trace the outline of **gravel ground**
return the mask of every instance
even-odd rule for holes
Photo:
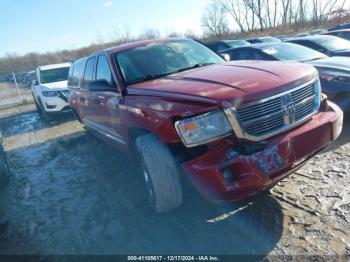
[[[0,111],[0,124],[5,140],[8,159],[13,178],[9,193],[12,200],[9,216],[11,222],[6,232],[0,236],[0,254],[200,254],[233,254],[266,255],[271,261],[282,255],[343,256],[350,256],[350,118],[346,117],[343,134],[334,144],[308,162],[304,167],[278,184],[270,194],[262,194],[239,203],[227,205],[214,205],[203,200],[189,184],[185,184],[185,200],[182,207],[168,214],[157,215],[148,207],[142,182],[130,160],[110,146],[94,138],[70,115],[49,124],[42,121],[31,105]]]

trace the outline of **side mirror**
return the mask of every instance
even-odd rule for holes
[[[87,89],[90,91],[95,92],[108,92],[106,91],[112,92],[116,92],[116,88],[113,88],[113,87],[108,81],[104,80],[94,80],[96,81],[91,81],[88,85]]]
[[[34,86],[39,85],[38,81],[37,80],[33,80],[32,83],[33,88]]]
[[[223,54],[220,54],[222,58],[226,61],[230,61],[231,59],[230,55],[226,53],[221,53]]]

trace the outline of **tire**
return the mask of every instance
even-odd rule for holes
[[[50,113],[46,112],[40,101],[39,102],[39,103],[34,100],[35,102],[36,107],[39,114],[45,121],[51,121],[52,119],[52,115],[51,117]]]
[[[9,183],[10,179],[10,174],[6,157],[5,152],[3,147],[3,143],[1,133],[0,134],[0,189],[2,189]]]
[[[148,196],[148,200],[151,206],[156,212],[161,213],[167,212],[179,207],[182,203],[183,196],[182,195],[182,188],[176,164],[174,159],[168,147],[152,134],[146,134],[136,138],[135,146],[138,154],[138,158],[140,161],[142,173],[146,187]]]
[[[34,97],[33,95],[35,105],[38,113],[41,117],[42,115],[42,111],[41,107],[38,103]]]
[[[49,122],[52,121],[52,115],[49,113],[45,111],[46,110],[42,108],[42,116],[44,119],[44,120]]]

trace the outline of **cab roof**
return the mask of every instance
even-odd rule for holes
[[[115,53],[124,51],[142,46],[144,46],[150,44],[164,43],[173,41],[190,40],[192,39],[182,38],[162,38],[160,39],[155,39],[138,41],[124,44],[108,48],[104,50],[105,52],[110,53]]]
[[[71,63],[61,63],[59,64],[55,64],[40,66],[38,67],[40,71],[50,70],[52,69],[61,68],[70,67],[71,65]]]

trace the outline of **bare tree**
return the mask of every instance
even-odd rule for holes
[[[283,1],[283,0],[281,1],[282,7],[282,15],[281,13],[282,20],[282,25],[285,26],[287,25],[288,19],[289,11],[291,4],[291,0],[287,0]]]
[[[245,6],[243,0],[226,0],[222,2],[223,7],[226,11],[234,20],[240,29],[240,30],[243,34],[245,31],[245,25],[244,27],[245,19],[245,14],[242,9],[246,9],[246,4]],[[248,30],[250,29],[249,27]]]
[[[149,28],[144,30],[144,33],[139,36],[139,39],[153,39],[160,38],[161,35],[158,29],[154,28]]]
[[[201,20],[205,35],[209,37],[214,37],[218,38],[222,37],[228,33],[229,31],[228,25],[226,17],[226,11],[219,0],[212,0],[208,5],[203,14]]]
[[[263,5],[264,0],[244,0],[245,5],[250,8],[253,13],[257,18],[259,22],[260,30],[261,31],[262,31],[267,27],[265,19],[263,10],[264,8],[264,3]]]
[[[129,26],[126,24],[122,25],[124,26],[119,26],[114,28],[114,33],[113,37],[115,41],[127,42],[131,41],[131,35]]]

